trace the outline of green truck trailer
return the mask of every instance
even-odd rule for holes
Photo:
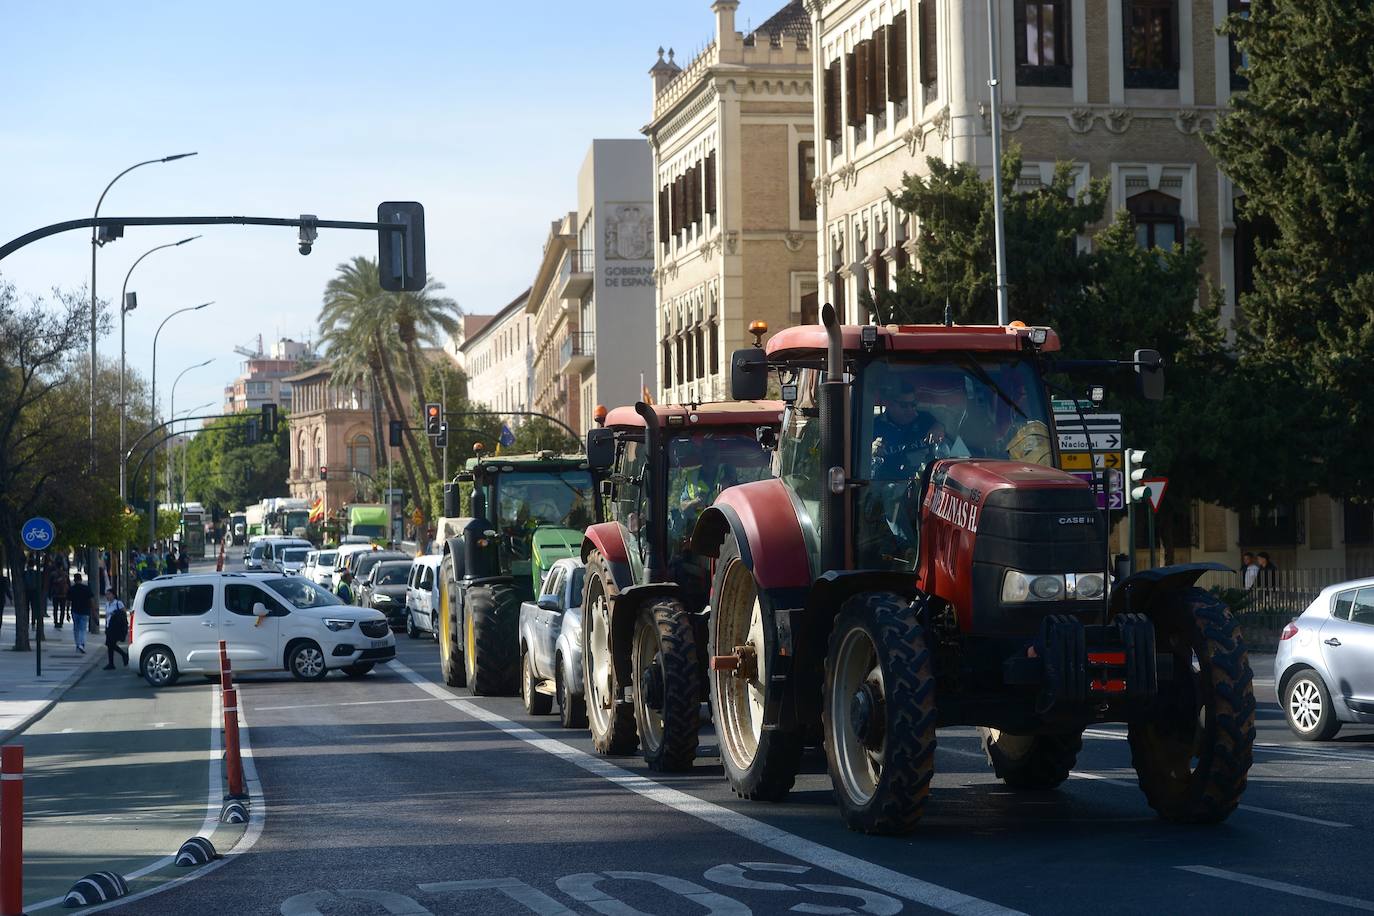
[[[376,504],[353,504],[347,508],[347,535],[366,536],[372,543],[385,544],[389,538],[389,513],[386,505]]]

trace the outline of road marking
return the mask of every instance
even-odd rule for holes
[[[1274,809],[1245,804],[1239,804],[1238,809],[1246,812],[1314,824],[1320,826],[1338,828],[1353,828],[1353,824],[1317,818]],[[1138,783],[1132,780],[1114,777],[1084,771],[1072,770],[1069,775],[1074,778],[1105,783],[1135,790],[1139,789]],[[982,752],[965,751],[937,744],[937,750],[962,756],[973,757],[986,760],[986,754]],[[955,737],[973,737],[971,736],[951,736]]]
[[[1347,753],[1336,751],[1327,751],[1315,748],[1297,747],[1266,742],[1255,742],[1253,746],[1255,751],[1273,754],[1285,754],[1293,756],[1335,760],[1347,763],[1353,762],[1374,763],[1374,757],[1360,753],[1353,749]],[[1098,729],[1086,729],[1084,733],[1085,737],[1113,740],[1127,740],[1127,733]]]
[[[431,697],[418,699],[412,698],[400,700],[386,700],[354,701],[331,703],[324,703],[258,707],[257,711],[271,711],[359,706],[410,703],[440,700],[442,698]],[[472,697],[473,700],[480,700],[495,699],[491,697]],[[451,696],[444,699],[453,699]]]
[[[1018,911],[901,873],[794,835],[738,812],[666,786],[528,728],[453,695],[397,661],[387,663],[410,682],[433,697],[444,699],[452,708],[492,726],[513,737],[649,799],[785,855],[932,908],[962,916],[1017,916]]]
[[[1342,895],[1338,895],[1287,883],[1207,866],[1174,866],[1178,869],[1201,875],[1259,887],[1264,889],[1339,905],[1366,911],[1374,912],[1374,902]]]

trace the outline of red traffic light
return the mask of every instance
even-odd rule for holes
[[[430,436],[436,436],[440,435],[440,429],[443,419],[443,409],[441,404],[437,403],[427,403],[425,406],[425,421],[426,433]]]
[[[328,480],[328,470],[327,466],[322,465],[320,468],[320,480]]]

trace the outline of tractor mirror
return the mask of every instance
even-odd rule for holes
[[[450,518],[457,518],[460,514],[460,491],[458,486],[453,483],[445,483],[443,490],[443,502],[444,516]]]
[[[762,400],[767,394],[767,354],[760,348],[751,347],[734,351],[732,356],[731,375],[731,397],[736,400]]]
[[[608,469],[614,463],[615,449],[614,430],[605,428],[594,428],[588,431],[586,443],[588,465],[591,469],[600,471]]]
[[[1164,393],[1164,372],[1159,352],[1151,349],[1135,350],[1134,359],[1139,394],[1146,400],[1155,401],[1162,400]]]

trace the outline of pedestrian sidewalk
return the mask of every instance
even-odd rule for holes
[[[104,634],[87,634],[86,655],[81,655],[75,651],[70,623],[65,623],[62,629],[54,629],[51,619],[45,620],[41,677],[35,675],[36,650],[31,631],[29,652],[17,652],[12,649],[15,637],[15,613],[13,607],[5,607],[0,628],[0,744],[7,742],[13,735],[47,712],[77,681],[91,667],[105,662]]]

